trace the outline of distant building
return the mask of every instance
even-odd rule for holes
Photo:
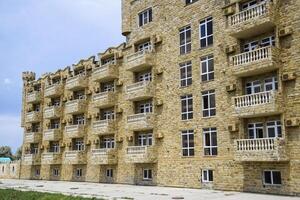
[[[11,158],[7,157],[0,157],[0,163],[9,163],[13,160]]]

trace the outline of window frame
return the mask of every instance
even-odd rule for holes
[[[109,178],[113,178],[113,169],[112,168],[108,168],[107,170],[106,168],[106,177]]]
[[[212,183],[214,178],[213,177],[214,172],[213,174],[214,171],[211,169],[203,169],[202,172],[202,182],[205,183]],[[205,174],[206,171],[206,176]],[[211,175],[210,173],[211,171]]]
[[[138,146],[152,146],[153,144],[153,133],[139,133],[137,138]]]
[[[214,33],[213,22],[213,18],[214,17],[211,16],[207,17],[203,19],[199,22],[199,35],[200,49],[206,48],[212,46],[213,46],[214,42]],[[212,28],[212,32],[209,36],[208,33],[208,24],[211,23]],[[202,36],[202,26],[204,26],[205,31],[204,36]],[[204,40],[205,40],[205,44],[203,47],[201,41]],[[211,43],[209,43],[209,38],[211,38]]]
[[[248,123],[247,126],[247,130],[248,138],[251,139],[260,139],[264,138],[265,132],[264,127],[264,123],[262,122],[256,122],[252,123]],[[262,130],[262,137],[257,137],[259,133],[258,130]],[[254,131],[253,132],[253,137],[254,138],[250,137],[250,130]],[[250,127],[248,126],[252,125],[252,127]]]
[[[263,173],[263,183],[264,185],[277,186],[281,186],[282,184],[282,180],[281,171],[279,170],[264,170]],[[280,182],[279,184],[275,183],[274,182],[274,175],[273,173],[275,172],[279,172],[280,176]],[[267,175],[264,173],[269,172],[270,172],[270,175],[271,183],[266,183],[266,179],[265,175]]]
[[[192,76],[192,63],[191,61],[187,61],[183,63],[181,63],[179,64],[180,74],[180,87],[187,87],[191,85],[192,85],[193,81]],[[190,68],[190,72],[189,74],[189,70]],[[184,70],[184,72],[181,71]]]
[[[205,82],[212,81],[215,79],[214,68],[214,56],[212,55],[206,55],[208,56],[201,57],[200,60],[200,69],[201,67],[200,72],[201,82]],[[212,61],[212,69],[214,70],[210,71],[209,70],[210,66],[209,68],[210,61]],[[205,68],[206,72],[203,72],[203,67],[205,64]],[[203,76],[206,76],[206,80],[203,80]],[[212,76],[214,77],[210,78],[210,74],[214,74]]]
[[[146,168],[148,169],[143,169],[143,180],[145,181],[149,181],[153,180],[153,173],[152,169]]]
[[[181,120],[184,121],[192,120],[193,118],[194,113],[192,112],[194,112],[193,105],[194,101],[193,103],[193,95],[191,94],[187,94],[189,95],[184,95],[180,97],[181,99]],[[191,100],[191,105],[189,105],[189,103]]]
[[[203,144],[204,156],[217,156],[218,154],[218,145],[217,128],[215,127],[210,127],[208,128],[203,128]],[[215,140],[216,145],[212,145],[213,141],[213,139],[212,134],[214,133],[215,134],[216,142]],[[206,135],[209,135],[209,143],[211,144],[207,145],[206,144]],[[209,151],[209,154],[206,154],[206,149],[210,150]],[[213,149],[217,150],[214,152],[216,152],[214,155],[213,150]]]
[[[215,90],[209,90],[201,92],[202,98],[202,117],[204,118],[208,118],[216,116],[216,94]],[[208,100],[207,105],[209,107],[205,108],[204,109],[205,104],[204,97],[206,97],[207,95],[207,102]],[[214,97],[214,102],[211,101],[213,95]],[[206,115],[203,113],[208,112],[208,114]],[[212,105],[210,104],[214,104],[214,108]]]
[[[77,168],[76,171],[76,176],[77,178],[81,178],[83,175],[83,169],[81,168]]]
[[[271,121],[267,121],[266,124],[266,133],[268,138],[279,138],[277,137],[281,138],[282,136],[282,128],[281,121],[279,120],[275,120]],[[274,130],[275,137],[274,135],[274,137],[270,137],[269,128],[273,128]],[[269,125],[270,123],[274,123],[274,125]]]
[[[192,32],[191,25],[188,25],[179,29],[179,53],[180,55],[184,55],[190,53],[192,49]],[[181,42],[181,37],[183,34],[183,43],[181,43],[182,41]],[[190,36],[189,38],[187,37],[188,33],[188,31]]]
[[[138,27],[142,27],[152,22],[153,20],[153,11],[152,7],[149,7],[138,13]]]
[[[184,130],[182,131],[181,132],[181,140],[182,156],[185,157],[191,157],[195,156],[195,139],[194,130]],[[186,145],[188,146],[184,147],[184,138],[186,135]],[[187,155],[184,155],[185,150],[187,150]],[[192,140],[190,140],[190,136],[192,135]]]

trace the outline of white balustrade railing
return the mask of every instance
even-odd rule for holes
[[[30,93],[29,92],[26,98],[26,101],[29,102],[37,101],[40,97],[40,91],[34,91]]]
[[[149,117],[153,114],[151,113],[137,113],[139,114],[129,115],[127,118],[127,122],[130,123],[134,122],[143,121],[149,118],[151,118]]]
[[[60,129],[47,129],[49,130],[44,130],[43,135],[44,139],[53,138],[59,133]]]
[[[65,157],[71,159],[75,159],[76,158],[81,154],[85,153],[85,151],[80,151],[74,150],[72,151],[66,151],[65,153]]]
[[[146,48],[142,50],[136,52],[128,56],[127,57],[127,62],[130,62],[140,58],[144,56],[145,54],[150,53],[151,53],[153,49],[151,44],[150,46],[149,46]]]
[[[131,146],[127,148],[127,154],[145,154],[147,150],[147,146]]]
[[[40,112],[38,111],[33,111],[28,113],[27,112],[26,119],[27,117],[27,121],[37,120],[35,119],[39,118],[40,114]]]
[[[105,91],[107,92],[102,92],[95,94],[92,96],[92,100],[95,102],[96,101],[103,100],[108,98],[109,93],[113,93],[113,91]]]
[[[244,10],[238,13],[231,16],[230,17],[230,24],[233,25],[239,24],[252,19],[256,18],[265,14],[268,12],[268,5],[271,3],[268,1],[264,1],[266,2],[261,3],[256,6],[253,7],[246,10]]]
[[[52,160],[57,156],[61,155],[61,153],[59,152],[46,152],[42,154],[42,159],[45,160]]]
[[[102,64],[98,67],[93,69],[93,73],[96,74],[103,73],[108,71],[109,66],[114,65],[116,64],[116,60],[112,60],[104,64]]]
[[[259,139],[244,139],[236,140],[237,150],[238,151],[264,151],[273,150],[276,148],[275,141],[278,138],[263,138]]]
[[[273,91],[267,91],[263,92],[247,95],[236,97],[234,97],[234,104],[236,108],[240,108],[253,106],[265,104],[272,103],[274,100],[275,92]]]
[[[70,106],[70,107],[79,105],[81,103],[85,103],[86,102],[86,98],[82,98],[84,99],[77,99],[66,102],[65,106],[66,104],[66,107]]]
[[[126,92],[128,93],[143,89],[144,88],[149,85],[150,85],[151,81],[142,81],[126,86]]]
[[[93,149],[91,150],[93,155],[107,155],[108,153],[111,149],[107,148],[103,148],[99,149]]]
[[[61,86],[62,88],[62,84],[60,83],[54,83],[56,84],[47,85],[45,88],[45,94],[43,95],[47,96],[53,94],[55,94],[60,88]]]
[[[107,120],[102,120],[94,121],[93,123],[93,127],[94,129],[106,127],[112,122],[115,120],[109,119]]]
[[[82,124],[78,124],[76,125],[67,125],[65,128],[65,129],[67,133],[77,132],[84,128],[84,125]]]
[[[272,51],[273,47],[268,46],[270,47],[265,47],[256,49],[251,51],[239,54],[231,57],[232,58],[232,62],[233,66],[237,66],[247,64],[254,62],[259,61],[266,59],[271,59],[272,57]]]

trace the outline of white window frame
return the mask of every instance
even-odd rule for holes
[[[84,143],[82,139],[75,139],[75,150],[78,151],[84,151],[85,147]]]
[[[103,120],[111,120],[115,119],[115,115],[114,110],[107,110],[103,111],[102,117],[103,115]]]
[[[181,55],[186,54],[191,52],[192,38],[192,32],[191,27],[192,26],[188,25],[184,27],[179,30],[179,45],[180,53]],[[183,34],[184,40],[182,44],[181,42],[181,38],[180,40],[182,34]],[[187,36],[187,32],[190,31],[190,37],[188,40]],[[182,53],[181,50],[183,46],[184,51]],[[188,46],[190,46],[190,49],[188,49]]]
[[[278,90],[278,80],[276,76],[271,77],[267,78],[264,80],[264,91],[273,91]],[[267,90],[267,88],[265,87],[270,86],[273,88],[271,90]]]
[[[146,72],[138,74],[138,82],[147,82],[152,81],[152,75],[151,70],[150,72]]]
[[[181,121],[182,119],[184,121],[193,119],[194,115],[193,113],[193,95],[190,94],[188,95],[181,96]],[[191,100],[192,102],[191,106],[190,104],[189,106],[189,100]],[[185,107],[186,109],[186,111],[183,110],[182,107]],[[185,115],[186,117],[187,118],[183,119],[184,117]],[[191,116],[188,115],[192,114],[191,115]]]
[[[257,130],[262,130],[262,138],[264,138],[264,133],[265,135],[264,128],[264,124],[261,122],[257,122],[253,123],[248,123],[247,127],[248,137],[250,139],[260,139],[260,137],[258,137],[259,131]],[[250,137],[250,130],[253,130],[253,138]],[[251,125],[252,125],[252,127],[248,127]]]
[[[53,142],[53,146],[52,146],[54,154],[55,153],[61,152],[60,151],[60,146],[58,142]]]
[[[211,79],[210,78],[210,74],[213,74],[213,77],[214,75],[214,56],[212,55],[207,55],[209,56],[205,56],[200,59],[200,61],[201,81],[204,82],[210,81],[214,80],[214,77]],[[213,70],[211,71],[209,71],[209,64],[211,60],[212,62],[212,66]],[[203,76],[206,76],[206,80],[203,80]],[[203,67],[205,67],[206,72],[203,71]]]
[[[110,137],[104,137],[103,140],[103,145],[105,149],[108,149],[115,148],[115,142],[114,138]]]
[[[149,50],[151,50],[152,47],[150,41],[148,41],[143,43],[142,43],[138,45],[137,46],[137,51],[139,52],[143,52]]]
[[[153,133],[139,133],[138,136],[138,146],[152,146],[153,144]]]
[[[215,90],[208,90],[210,91],[206,91],[202,92],[202,114],[203,118],[207,118],[211,117],[216,116],[216,97]],[[208,97],[208,108],[204,108],[204,97],[208,96],[206,97]],[[212,104],[211,100],[213,95],[214,95],[214,106],[215,104],[214,108],[211,104]],[[204,112],[205,112],[208,111],[208,115],[206,116],[204,116]],[[214,110],[214,115],[213,113]]]
[[[106,177],[111,178],[113,178],[113,169],[111,168],[107,169],[106,170]]]
[[[260,44],[262,47],[275,46],[275,36],[273,35],[262,39],[260,42]],[[265,40],[267,41],[264,41]]]
[[[273,128],[274,129],[275,137],[275,138],[278,137],[282,137],[282,129],[281,122],[280,120],[276,120],[274,121],[267,121],[266,124],[267,137],[270,138],[271,138],[269,134],[269,128]],[[279,127],[281,131],[280,133],[279,131]],[[272,123],[274,124],[271,124]]]
[[[76,177],[78,178],[82,177],[83,173],[83,169],[81,168],[77,168],[76,171]]]
[[[83,115],[78,115],[76,116],[75,117],[76,125],[84,125],[85,123],[85,116]]]
[[[203,128],[203,144],[204,156],[217,156],[218,154],[218,145],[217,128],[215,127],[211,127],[209,128]],[[212,144],[212,138],[213,138],[212,136],[213,132],[216,136],[216,144],[214,147]],[[206,144],[206,135],[209,135],[209,143],[211,144],[207,145]],[[209,149],[209,154],[205,154],[205,150],[208,149]],[[213,154],[213,149],[216,149],[217,154]]]
[[[115,91],[114,90],[114,84],[112,83],[103,83],[103,87],[101,88],[103,88],[103,92]]]
[[[35,176],[40,176],[40,169],[35,169]]]
[[[250,41],[252,42],[245,43],[244,46],[244,52],[249,52],[255,50],[257,47],[258,49],[259,41]]]
[[[199,26],[199,32],[200,44],[200,48],[205,48],[210,46],[213,45],[214,42],[211,43],[213,44],[208,44],[208,40],[211,36],[212,38],[212,42],[213,40],[213,34],[214,36],[213,31],[214,33],[213,28],[213,19],[210,15],[210,17],[208,17],[200,21]],[[210,23],[212,23],[212,32],[209,36],[208,33],[208,23],[212,22]],[[205,34],[204,36],[200,36],[202,35],[201,32],[201,27],[204,26],[205,28]],[[205,40],[205,46],[201,46],[201,40]]]
[[[148,8],[144,10],[138,14],[138,26],[141,27],[153,21],[153,12],[152,8]],[[140,16],[142,19],[142,21],[140,21]],[[150,12],[151,10],[151,14],[150,16]]]
[[[190,61],[189,61],[179,64],[180,70],[180,87],[186,87],[192,85],[192,62]],[[182,74],[182,70],[184,70],[184,71]]]
[[[153,179],[153,173],[152,169],[143,169],[143,180],[147,180],[148,181]]]
[[[275,185],[279,186],[282,185],[282,180],[281,171],[279,170],[264,170],[263,173],[263,181],[264,185],[274,185],[277,186]],[[279,172],[280,174],[280,178],[281,184],[274,184],[274,179],[273,181],[274,177],[273,173],[274,173],[275,172]],[[265,177],[265,173],[267,172],[271,172],[271,183],[266,183]]]
[[[54,168],[52,172],[52,173],[54,177],[58,177],[59,175],[59,169],[58,168]]]
[[[183,130],[185,131],[181,131],[182,148],[182,156],[187,157],[191,157],[195,155],[195,139],[194,130]],[[186,137],[187,146],[185,148],[183,144],[184,139],[183,138],[185,135]],[[190,141],[190,137],[188,136],[192,135],[194,140]],[[187,155],[184,155],[184,150],[187,150]],[[193,153],[190,152],[191,149]]]
[[[199,0],[185,0],[185,4],[188,5],[189,5],[198,1]]]
[[[152,102],[147,102],[139,104],[138,108],[139,106],[139,113],[152,113],[153,111],[153,106]]]
[[[210,169],[203,169],[202,172],[202,182],[205,183],[212,183],[213,181],[213,176],[214,172],[213,174],[214,171]],[[209,175],[210,171],[212,174],[212,180],[211,180]]]
[[[262,92],[262,85],[260,81],[259,80],[255,80],[253,81],[247,82],[245,86],[245,94],[250,94],[248,95],[253,94],[257,93]],[[250,89],[251,91],[251,93],[248,93],[248,90],[246,89]],[[257,89],[258,89],[259,87],[259,92],[254,91]]]

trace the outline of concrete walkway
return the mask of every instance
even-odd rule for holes
[[[46,181],[20,180],[16,180],[0,179],[0,188],[11,188],[24,191],[34,191],[56,193],[63,193],[61,194],[89,197],[94,197],[109,200],[114,200],[129,199],[134,200],[166,200],[179,199],[190,200],[210,200],[208,199],[217,200],[300,200],[300,197],[294,197],[269,195],[234,192],[226,192],[210,190],[190,189],[177,188],[163,187],[141,186],[114,184],[105,184],[80,182],[68,182]]]

